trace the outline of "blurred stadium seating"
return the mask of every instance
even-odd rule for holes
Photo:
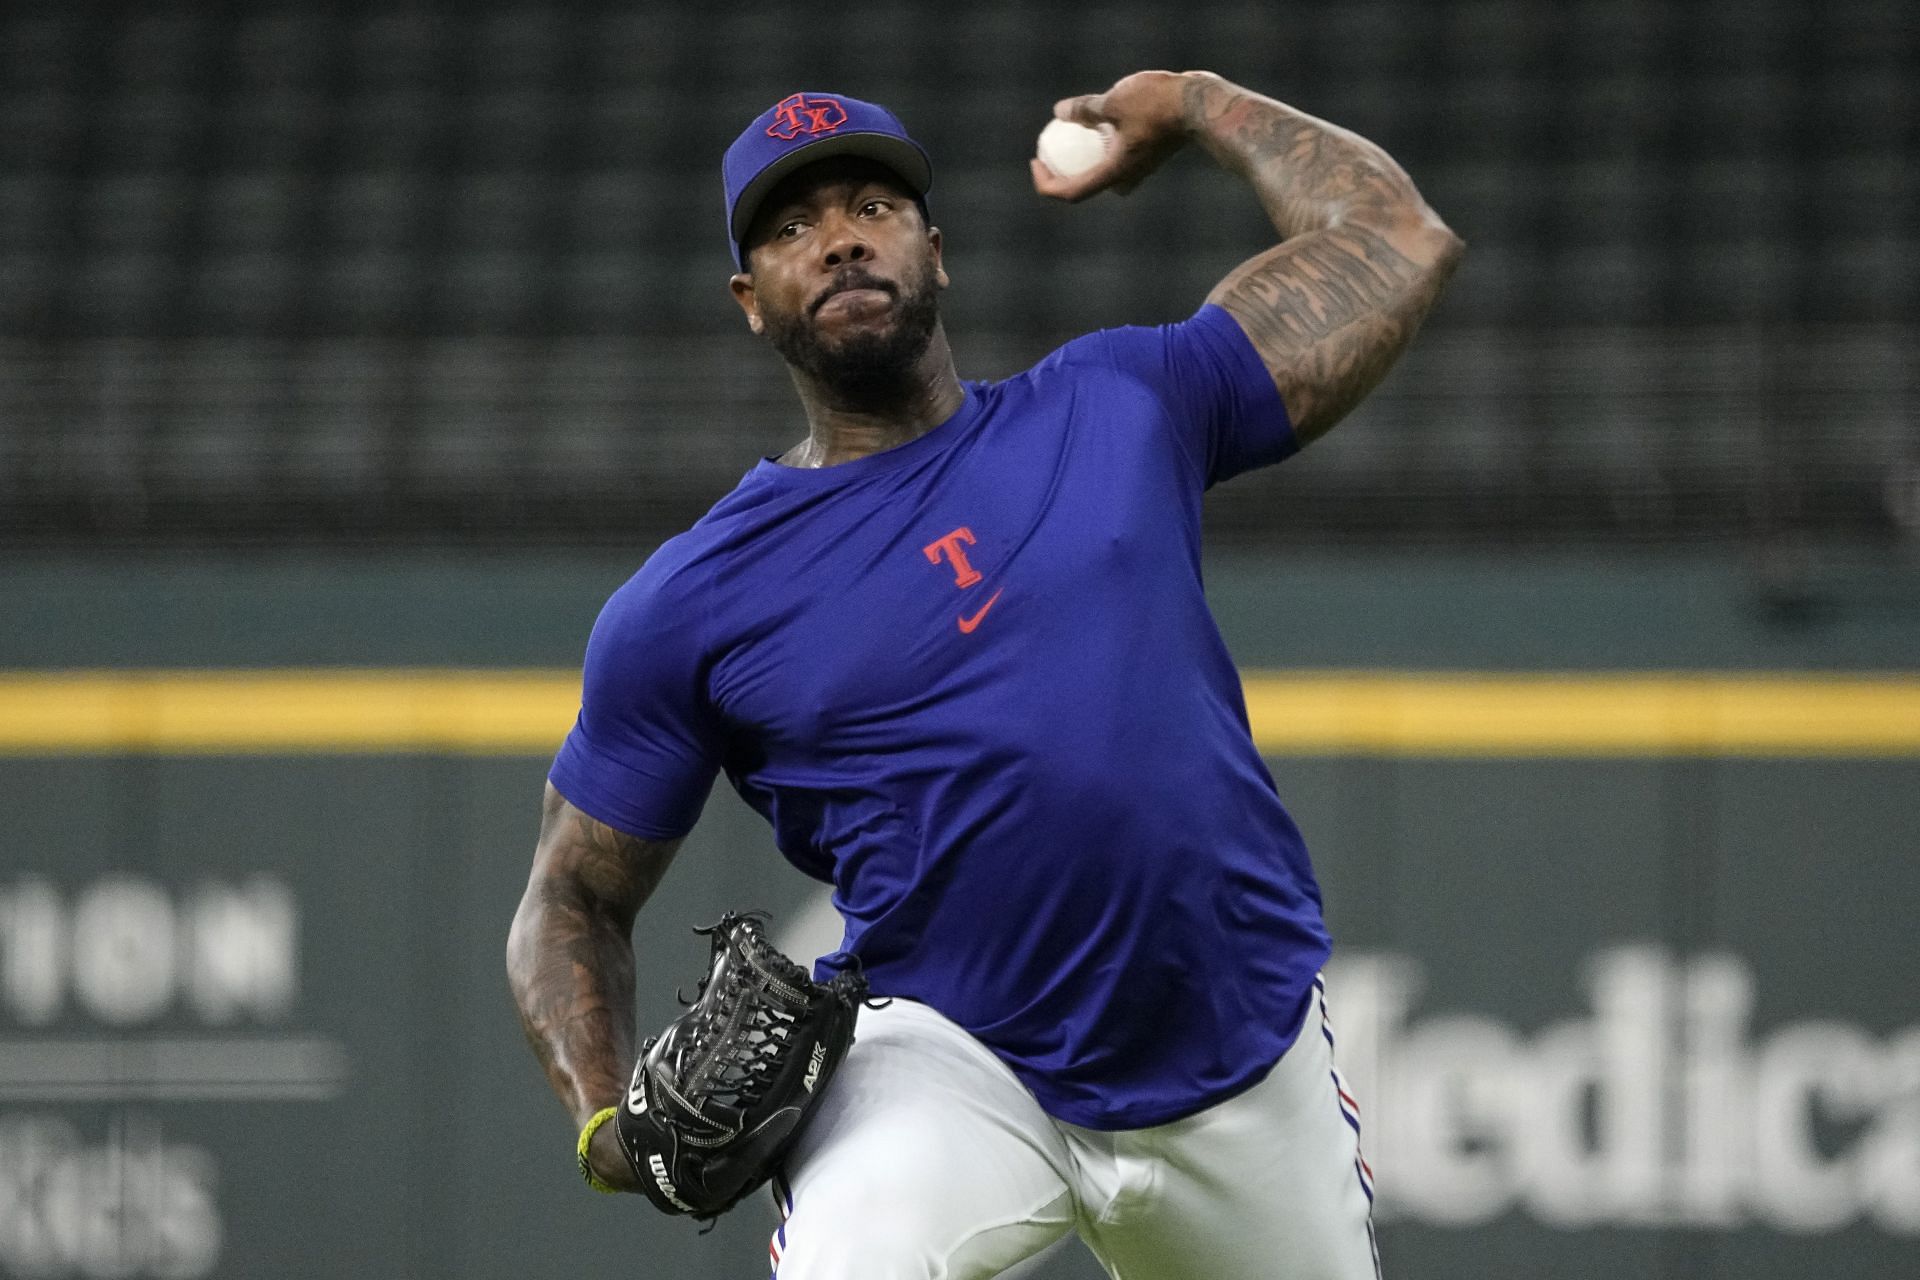
[[[1211,503],[1214,533],[1235,538],[1564,540],[1835,537],[1891,543],[1920,531],[1920,33],[1909,0],[1589,0],[1565,4],[1367,0],[1295,4],[1025,3],[957,6],[938,18],[877,1],[806,15],[769,0],[719,6],[607,3],[264,3],[18,5],[0,8],[0,534],[5,543],[454,541],[508,544],[649,541],[693,519],[752,462],[798,436],[798,416],[777,361],[746,336],[725,294],[717,156],[744,119],[793,88],[832,88],[892,103],[936,157],[935,216],[949,234],[948,321],[966,376],[1000,376],[1087,327],[1182,316],[1264,233],[1252,201],[1198,158],[1183,158],[1129,200],[1046,208],[1027,189],[1022,161],[1051,101],[1144,65],[1206,65],[1374,137],[1402,160],[1473,251],[1422,342],[1353,423],[1292,467],[1226,487]]]

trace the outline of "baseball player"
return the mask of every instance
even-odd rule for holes
[[[1227,274],[1189,320],[1085,335],[1002,383],[958,378],[937,308],[949,278],[929,211],[930,160],[890,112],[841,94],[795,92],[752,121],[723,159],[733,294],[746,323],[785,360],[809,424],[806,438],[753,470],[692,529],[666,543],[609,602],[590,636],[580,717],[553,764],[533,871],[508,944],[509,968],[529,1040],[578,1126],[589,1179],[628,1190],[640,1179],[607,1126],[635,1059],[631,925],[723,771],[802,872],[831,884],[846,932],[816,975],[861,971],[881,1006],[861,1010],[856,1041],[773,1183],[783,1216],[770,1255],[779,1280],[992,1277],[1076,1229],[1111,1275],[1129,1280],[1357,1280],[1378,1275],[1356,1108],[1335,1073],[1319,972],[1330,949],[1308,855],[1251,740],[1237,674],[1202,597],[1200,498],[1211,485],[1285,458],[1330,428],[1377,383],[1412,338],[1463,251],[1399,166],[1369,141],[1207,73],[1150,72],[1056,105],[1056,116],[1111,133],[1103,160],[1069,178],[1033,161],[1035,189],[1065,202],[1134,186],[1183,145],[1196,145],[1255,189],[1278,239]]]

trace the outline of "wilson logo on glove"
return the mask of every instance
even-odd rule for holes
[[[663,1157],[656,1152],[648,1157],[648,1166],[652,1173],[654,1186],[678,1209],[685,1213],[695,1213],[694,1208],[683,1201],[678,1195],[666,1167]]]
[[[624,1109],[614,1118],[619,1143],[648,1198],[664,1212],[713,1219],[770,1178],[808,1118],[826,1084],[852,1044],[857,1012],[868,991],[863,976],[847,972],[822,985],[765,939],[762,915],[728,915],[712,927],[694,931],[711,939],[710,968],[688,1010],[642,1048]]]

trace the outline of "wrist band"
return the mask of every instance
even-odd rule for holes
[[[618,1113],[618,1104],[599,1110],[587,1123],[581,1132],[577,1145],[577,1159],[580,1172],[589,1186],[596,1191],[607,1194],[618,1194],[618,1188],[607,1183],[594,1172],[589,1162],[588,1152],[591,1141],[598,1128]]]

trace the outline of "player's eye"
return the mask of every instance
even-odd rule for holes
[[[861,207],[860,214],[864,217],[875,216],[891,208],[890,202],[878,199],[866,201]]]
[[[805,225],[801,219],[793,219],[782,224],[776,232],[776,238],[791,238],[799,234]]]

